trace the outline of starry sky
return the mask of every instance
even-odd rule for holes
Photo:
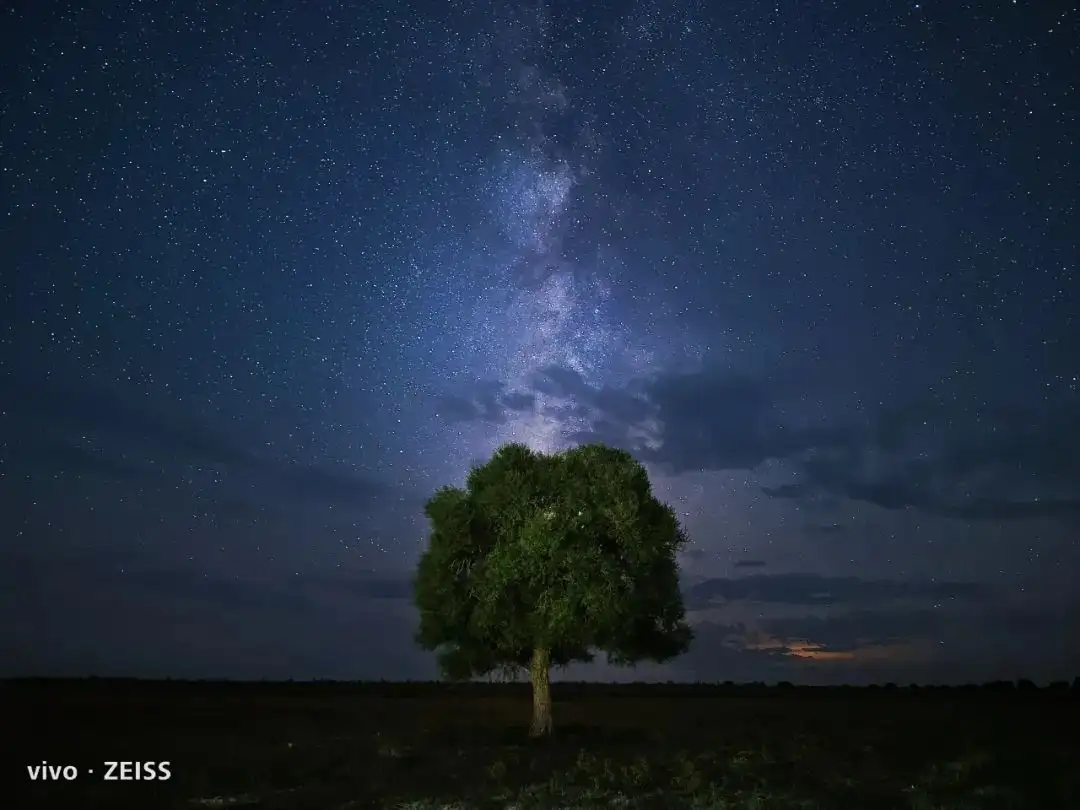
[[[434,658],[415,649],[409,578],[428,533],[422,502],[510,440],[548,451],[596,440],[628,449],[648,467],[656,495],[676,508],[692,541],[679,563],[696,643],[680,660],[621,672],[600,661],[564,674],[579,679],[748,680],[845,683],[1070,678],[1080,672],[1080,598],[1068,587],[1080,572],[1080,333],[1077,311],[1080,14],[1064,5],[1029,2],[595,2],[190,2],[152,0],[111,4],[6,3],[0,25],[2,220],[0,456],[0,674],[431,679]]]

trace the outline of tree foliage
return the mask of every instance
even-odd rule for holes
[[[502,446],[487,463],[471,470],[464,489],[443,487],[428,501],[425,511],[432,527],[428,548],[422,555],[414,582],[414,600],[421,617],[416,642],[425,649],[437,651],[441,673],[449,679],[465,679],[508,667],[527,667],[539,648],[549,653],[552,666],[591,660],[595,651],[605,651],[612,662],[623,665],[646,659],[664,661],[684,652],[691,638],[678,585],[675,553],[687,540],[672,509],[654,498],[645,469],[626,452],[594,443],[547,456],[518,443]]]

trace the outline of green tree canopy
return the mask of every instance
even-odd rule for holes
[[[687,542],[673,510],[653,497],[646,470],[626,452],[593,443],[547,456],[518,443],[502,446],[488,463],[471,470],[464,489],[443,487],[425,505],[432,531],[414,580],[414,600],[421,616],[417,640],[422,648],[436,651],[444,678],[465,679],[508,667],[529,667],[534,696],[533,734],[551,733],[549,666],[591,660],[595,651],[604,651],[611,662],[626,665],[643,660],[665,661],[685,651],[691,638],[678,585],[675,552]]]

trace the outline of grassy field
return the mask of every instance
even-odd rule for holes
[[[632,808],[922,808],[1080,808],[1080,704],[1075,691],[850,689],[554,684],[556,733],[549,742],[526,739],[530,699],[524,685],[326,684],[238,684],[81,681],[77,682],[3,682],[4,762],[16,790],[14,803],[0,798],[0,806],[18,808],[320,808]],[[168,781],[103,781],[107,761],[169,761]],[[32,781],[26,769],[42,762],[79,768],[74,781]]]

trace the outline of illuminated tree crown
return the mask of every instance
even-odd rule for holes
[[[600,650],[615,664],[627,665],[641,660],[665,661],[686,651],[691,637],[678,584],[675,552],[687,542],[673,510],[653,497],[646,470],[628,453],[593,443],[546,456],[517,443],[501,446],[488,463],[471,470],[464,488],[443,487],[425,504],[432,531],[414,580],[414,600],[421,616],[417,640],[424,649],[436,651],[444,678],[465,679],[503,668],[530,667],[534,690],[547,690],[548,667],[589,660]],[[550,717],[541,718],[541,730],[535,732],[550,732]]]

